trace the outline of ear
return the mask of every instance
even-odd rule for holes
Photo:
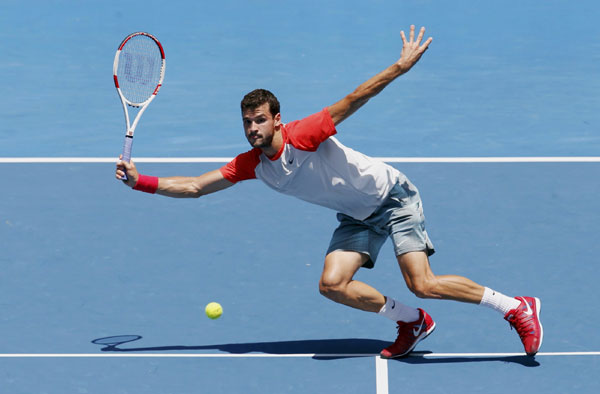
[[[274,119],[274,127],[278,128],[279,127],[281,126],[281,117],[280,113],[279,113],[275,115],[273,119]]]

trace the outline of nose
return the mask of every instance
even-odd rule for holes
[[[251,134],[254,133],[258,132],[258,124],[254,121],[250,121],[246,123],[246,127],[247,133]]]
[[[251,120],[248,120],[244,122],[244,125],[248,131],[256,130],[256,125],[257,125],[255,121]]]

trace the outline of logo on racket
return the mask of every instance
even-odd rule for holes
[[[155,72],[155,63],[154,58],[147,56],[125,52],[121,54],[124,60],[124,72],[126,80],[132,83],[140,83],[147,86],[150,83]]]

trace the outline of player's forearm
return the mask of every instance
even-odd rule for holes
[[[123,182],[135,190],[177,198],[191,198],[198,197],[230,187],[234,184],[226,179],[223,175],[220,170],[213,170],[196,177],[165,177],[161,178],[154,176],[144,175],[139,173],[133,162],[124,162],[120,160],[117,163],[116,178],[122,181],[125,174],[129,177]]]
[[[223,178],[222,174],[219,170],[215,170],[196,177],[169,177],[159,178],[156,193],[165,196],[177,198],[195,198],[224,189],[234,184]]]
[[[407,72],[417,63],[432,41],[431,36],[422,44],[421,44],[425,31],[424,27],[421,28],[415,40],[415,26],[411,24],[409,39],[408,41],[403,31],[401,33],[403,43],[403,47],[400,59],[395,63],[362,84],[353,92],[338,102],[328,108],[333,120],[336,125],[343,121],[366,103],[371,98],[381,92],[384,88],[401,75]]]
[[[352,101],[354,105],[362,105],[370,99],[378,94],[388,85],[405,72],[403,67],[397,63],[393,64],[378,74],[374,76],[357,87],[354,92],[349,95],[349,97]]]
[[[164,177],[158,179],[158,187],[155,194],[176,198],[196,198],[202,195],[202,190],[194,181],[195,178],[187,177]]]
[[[358,86],[355,90],[340,101],[329,108],[333,120],[336,125],[340,123],[354,113],[372,98],[378,94],[387,86],[406,71],[399,63],[395,63]]]

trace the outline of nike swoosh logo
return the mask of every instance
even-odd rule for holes
[[[523,299],[523,301],[524,301],[527,308],[527,309],[523,312],[527,315],[531,316],[533,313],[533,311],[528,303]]]
[[[421,325],[417,325],[413,326],[413,333],[416,338],[421,332],[423,327],[423,323],[419,324]]]
[[[393,306],[392,304],[391,309],[394,309],[395,307],[395,301],[393,301]]]

